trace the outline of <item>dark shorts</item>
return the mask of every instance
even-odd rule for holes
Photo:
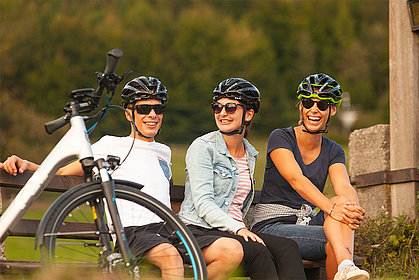
[[[176,247],[185,262],[189,262],[186,256],[186,250],[183,244],[180,240],[178,236],[171,231],[167,229],[163,223],[156,223],[142,226],[136,226],[124,227],[128,243],[135,257],[145,256],[146,252],[156,246],[164,243],[168,243]],[[195,238],[200,248],[203,249],[211,244],[221,236],[208,235],[203,233],[193,232]],[[118,247],[116,244],[116,251]]]

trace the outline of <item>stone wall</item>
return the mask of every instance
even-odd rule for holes
[[[350,134],[348,147],[349,153],[349,173],[353,184],[357,191],[361,206],[366,210],[366,215],[371,216],[376,216],[379,212],[383,210],[388,212],[391,211],[391,186],[387,184],[364,186],[359,182],[357,184],[357,178],[361,175],[377,173],[390,170],[390,126],[387,124],[380,124],[368,128],[356,130]]]

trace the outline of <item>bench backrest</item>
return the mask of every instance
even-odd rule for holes
[[[45,189],[45,191],[56,192],[64,192],[74,186],[83,182],[83,177],[77,176],[68,176],[56,175]],[[27,172],[13,176],[1,169],[0,170],[0,188],[4,187],[17,189],[21,189],[28,180],[32,176],[33,172]],[[22,219],[14,228],[10,229],[10,236],[34,236],[40,220],[34,220]],[[180,210],[180,206],[184,198],[184,185],[172,185],[170,189],[170,193],[172,210],[176,213]],[[256,190],[252,204],[258,203],[260,196],[260,191]]]

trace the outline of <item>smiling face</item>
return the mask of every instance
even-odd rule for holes
[[[324,129],[329,117],[329,110],[330,112],[330,116],[334,116],[336,112],[336,106],[332,105],[324,111],[320,110],[317,106],[317,101],[321,100],[317,98],[309,98],[315,102],[311,108],[307,109],[303,106],[301,100],[299,104],[300,114],[300,119],[299,124],[302,124],[303,121],[305,126],[309,131],[316,131]]]
[[[159,131],[162,123],[163,118],[163,114],[157,114],[153,108],[148,114],[139,114],[134,108],[134,115],[135,123],[137,128],[145,137],[143,137],[137,133],[135,134],[137,139],[149,142],[153,142],[155,137]],[[134,104],[134,107],[140,105],[151,105],[162,104],[161,100],[151,99],[146,100],[142,100],[138,101]],[[134,130],[135,129],[131,128],[131,137],[135,136],[134,135]],[[131,116],[126,113],[127,120],[131,120]],[[130,111],[133,109],[127,109]],[[145,138],[149,136],[151,138]]]
[[[241,104],[237,106],[237,107],[234,113],[227,113],[225,107],[223,107],[220,113],[215,113],[215,119],[218,129],[224,132],[231,132],[240,129],[242,123],[242,119],[244,108],[242,104],[239,101],[227,98],[221,98],[216,101],[222,105],[229,103]],[[254,109],[249,109],[251,110],[246,110],[245,121],[251,121],[254,114]]]

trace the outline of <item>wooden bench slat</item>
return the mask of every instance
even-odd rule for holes
[[[75,176],[64,176],[56,175],[45,189],[45,191],[64,192],[75,185],[83,182],[83,177]],[[4,272],[9,273],[17,272],[21,273],[26,271],[30,272],[40,267],[39,262],[25,261],[18,261],[0,260],[0,273]],[[10,230],[10,236],[17,236],[34,237],[40,220],[21,219],[19,223]],[[32,175],[32,172],[26,172],[17,176],[13,176],[0,169],[0,187],[21,188]],[[325,266],[324,261],[313,261],[303,260],[305,271],[308,279],[325,279]],[[172,208],[175,212],[179,210],[180,205],[184,198],[184,185],[173,185],[170,189]],[[93,224],[83,223],[68,223],[67,231],[94,231],[95,229]],[[261,191],[256,189],[254,199],[251,204],[259,203]],[[362,258],[357,257],[353,259],[356,265],[362,266],[363,262]],[[93,233],[89,238],[97,239]]]
[[[35,237],[38,226],[40,221],[31,219],[21,219],[10,231],[9,237],[10,236]],[[65,233],[74,232],[93,232],[90,234],[83,235],[83,239],[90,239],[94,240],[97,239],[97,235],[93,233],[96,231],[94,223],[72,222],[66,222],[66,224],[61,228],[61,232]],[[73,238],[77,239],[82,237],[75,235],[68,235],[66,236],[62,236],[62,238]]]

